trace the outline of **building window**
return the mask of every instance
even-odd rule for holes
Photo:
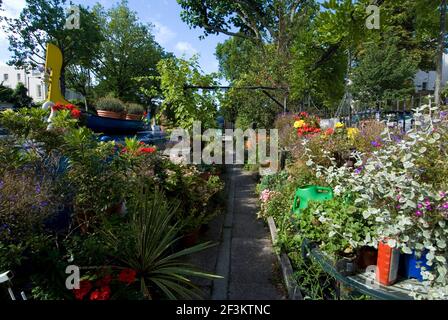
[[[39,85],[37,85],[37,95],[39,98],[42,97],[42,87]]]
[[[20,82],[21,80],[21,75],[19,72],[17,75],[17,81]]]
[[[8,74],[4,74],[3,77],[4,81],[8,81],[9,75]]]
[[[427,82],[423,82],[422,85],[422,90],[425,91],[427,90]]]

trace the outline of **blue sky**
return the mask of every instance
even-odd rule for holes
[[[180,18],[181,7],[178,5],[176,0],[128,0],[131,9],[137,12],[142,22],[154,24],[155,39],[168,51],[173,52],[179,57],[183,55],[189,57],[194,54],[200,54],[200,65],[206,73],[218,71],[218,63],[214,54],[216,46],[219,42],[225,41],[228,37],[223,35],[215,36],[209,36],[200,41],[199,36],[203,34],[202,29],[190,29]],[[17,17],[25,4],[25,0],[4,0],[4,8],[6,11],[0,14],[12,17]],[[6,62],[10,55],[7,48],[8,43],[3,32],[0,32],[0,64]],[[74,2],[82,5],[91,7],[97,2],[101,3],[104,7],[109,8],[118,2],[118,0],[74,0]]]

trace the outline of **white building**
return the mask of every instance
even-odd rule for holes
[[[435,92],[436,71],[432,71],[426,72],[420,70],[416,75],[414,81],[416,92]],[[444,54],[443,60],[442,79],[442,88],[445,87],[448,80],[448,55]]]
[[[44,73],[37,70],[30,71],[26,72],[22,69],[18,69],[14,67],[10,66],[0,65],[0,83],[7,87],[14,89],[18,83],[23,83],[28,90],[28,95],[32,98],[34,102],[41,102],[46,100],[47,96],[48,88],[44,81]],[[84,99],[82,95],[67,89],[65,97],[67,100]]]
[[[43,80],[43,73],[39,71],[31,71],[25,72],[25,70],[16,68],[11,66],[0,65],[0,83],[7,87],[14,89],[19,83],[23,83],[28,90],[28,95],[32,98],[34,102],[38,102],[46,100],[47,88]]]

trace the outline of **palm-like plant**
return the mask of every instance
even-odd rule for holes
[[[215,275],[199,271],[193,265],[183,262],[181,258],[204,250],[213,246],[212,242],[204,243],[173,253],[174,244],[178,241],[178,223],[173,223],[173,219],[180,204],[168,204],[163,193],[157,190],[150,192],[147,187],[141,187],[131,198],[129,202],[130,223],[129,227],[130,233],[117,233],[111,232],[107,233],[110,244],[115,248],[121,248],[119,259],[137,272],[137,276],[140,281],[142,293],[146,299],[152,299],[153,295],[152,288],[158,288],[170,299],[183,298],[181,299],[201,298],[199,289],[194,285],[189,277],[199,277],[211,279],[222,278]]]

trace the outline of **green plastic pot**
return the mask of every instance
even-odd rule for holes
[[[299,215],[300,211],[307,208],[309,201],[325,201],[330,200],[334,198],[334,196],[332,188],[310,185],[311,186],[306,186],[298,188],[295,195],[294,199],[293,208],[293,213]]]

